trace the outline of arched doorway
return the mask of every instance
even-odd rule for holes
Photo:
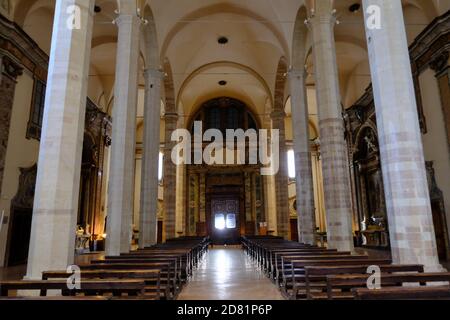
[[[245,164],[208,165],[204,164],[193,164],[187,166],[187,202],[185,234],[202,236],[209,235],[215,244],[231,244],[238,243],[240,236],[259,234],[261,225],[266,221],[263,203],[263,190],[259,164],[249,164],[249,140],[245,139]],[[220,131],[225,139],[227,129],[235,130],[240,129],[244,130],[253,129],[256,133],[259,126],[254,116],[243,102],[229,97],[220,97],[208,101],[202,104],[197,113],[193,116],[189,125],[192,135],[194,131],[194,122],[201,123],[203,133],[209,129],[216,129]],[[203,150],[208,143],[202,142]]]

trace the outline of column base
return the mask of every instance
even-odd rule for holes
[[[424,272],[434,273],[437,272],[445,272],[449,271],[440,264],[435,264],[437,265],[424,265]]]

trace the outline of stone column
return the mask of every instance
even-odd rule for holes
[[[41,279],[43,270],[65,270],[67,266],[73,264],[79,189],[87,88],[93,24],[94,0],[72,0],[70,1],[57,1],[55,11],[52,44],[50,56],[43,122],[41,137],[31,234],[26,279]],[[67,21],[70,17],[68,10],[72,4],[80,8],[81,25],[79,29],[67,28]]]
[[[165,133],[164,156],[164,190],[163,199],[165,212],[164,221],[164,229],[165,239],[176,238],[176,165],[172,162],[171,155],[172,150],[176,143],[177,142],[171,141],[172,132],[177,129],[178,114],[174,112],[165,114]]]
[[[205,171],[200,173],[199,192],[199,199],[200,197],[199,204],[199,220],[204,226],[206,222],[206,175]],[[202,229],[206,230],[206,227]]]
[[[121,11],[116,21],[118,28],[118,36],[116,70],[113,113],[111,157],[109,183],[107,227],[106,250],[106,255],[117,255],[130,251],[133,208],[135,152],[136,114],[137,104],[138,76],[139,40],[141,22],[132,7],[127,10]]]
[[[298,222],[298,226],[299,242],[305,243],[313,245],[316,241],[315,236],[316,231],[313,182],[311,158],[309,132],[309,118],[306,94],[305,79],[305,72],[301,70],[290,70],[289,77],[291,89],[291,107],[294,149],[295,159],[296,181],[296,195]]]
[[[447,136],[447,141],[450,148],[450,84],[450,68],[448,64],[450,52],[448,51],[444,51],[437,57],[436,57],[430,65],[431,69],[436,72],[435,73],[439,88],[440,97],[446,130]]]
[[[159,157],[160,135],[161,86],[163,75],[162,71],[150,69],[145,71],[145,83],[144,128],[144,138],[142,168],[140,207],[140,225],[139,248],[151,246],[157,242],[157,219],[158,183],[158,169]]]
[[[272,129],[279,129],[279,170],[275,177],[276,210],[277,216],[277,235],[285,238],[286,239],[290,239],[290,223],[289,218],[288,179],[287,156],[285,137],[285,113],[281,110],[276,110],[271,113]],[[272,152],[276,152],[276,150],[272,150]]]
[[[402,264],[423,264],[429,272],[441,269],[438,259],[434,229],[431,211],[425,164],[410,62],[401,2],[400,0],[364,0],[365,18],[370,20],[369,7],[373,6],[379,10],[381,21],[381,29],[366,28],[370,64],[379,138],[380,152],[387,209],[393,263]]]
[[[319,119],[320,134],[324,189],[327,220],[327,227],[328,247],[341,250],[353,251],[351,194],[348,167],[347,147],[344,137],[344,125],[342,115],[334,34],[335,17],[331,0],[321,0],[315,2],[315,12],[308,20],[312,33],[314,66]]]

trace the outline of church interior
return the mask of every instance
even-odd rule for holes
[[[450,0],[0,0],[0,300],[29,299],[104,299],[195,300],[434,299],[450,299],[450,132]],[[220,163],[218,155],[230,154],[224,144],[211,151],[210,143],[231,132],[245,132],[242,150],[230,149],[243,162]],[[276,170],[267,174],[268,162],[261,161],[266,150]],[[202,161],[208,151],[215,162]],[[178,152],[182,140],[188,148]],[[372,287],[367,279],[378,276]]]

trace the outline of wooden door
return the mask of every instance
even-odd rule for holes
[[[8,266],[18,265],[27,263],[29,244],[31,231],[32,213],[32,209],[14,209],[13,211],[11,225],[9,245],[9,249]]]
[[[439,201],[431,201],[432,213],[434,228],[436,240],[438,255],[441,260],[447,260],[447,252],[446,237],[445,233],[446,225],[445,220],[443,220],[443,204]]]
[[[296,218],[292,219],[291,217],[290,222],[290,228],[291,240],[297,242],[299,241],[298,228],[298,221]]]
[[[239,214],[239,198],[211,198],[211,216],[210,220],[211,226],[211,239],[214,244],[238,244],[239,242],[240,231]]]

